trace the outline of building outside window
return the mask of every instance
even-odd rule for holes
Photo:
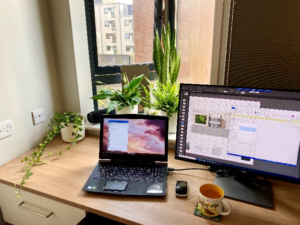
[[[132,43],[134,43],[134,34],[132,34]]]
[[[142,64],[148,64],[151,71],[155,70],[154,69],[152,57],[153,45],[153,27],[156,23],[160,25],[162,20],[158,17],[154,17],[156,8],[160,8],[160,16],[162,11],[160,2],[165,0],[145,0],[141,1],[137,0],[101,0],[97,1],[93,0],[83,0],[89,4],[87,17],[87,21],[94,26],[88,26],[92,31],[90,36],[93,44],[89,45],[97,47],[90,50],[93,57],[90,54],[90,59],[98,59],[92,61],[94,69],[92,73],[92,82],[93,94],[96,94],[100,89],[113,88],[122,89],[121,74],[121,65]],[[101,101],[94,101],[95,110],[99,107],[107,107],[107,101],[105,104]],[[134,33],[140,37],[134,42],[130,40]],[[112,33],[102,27],[111,27]],[[101,85],[93,81],[100,81],[106,84]],[[153,4],[153,1],[157,2],[157,4]],[[135,28],[132,26],[135,22]]]

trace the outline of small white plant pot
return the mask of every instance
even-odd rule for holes
[[[72,136],[72,132],[74,132],[73,123],[69,123],[67,127],[61,129],[61,134],[63,141],[64,141],[69,143],[70,141],[69,142],[70,138],[72,140],[76,137]],[[83,137],[78,138],[77,141],[79,141],[83,139],[84,139],[85,135],[84,119],[83,121],[82,119],[82,131],[79,131],[78,134],[79,134]]]
[[[178,113],[173,113],[170,119],[169,120],[169,133],[176,133],[177,125],[177,119]],[[167,113],[163,111],[160,110],[159,113],[160,116],[167,116]]]
[[[138,105],[135,105],[132,110],[131,107],[125,107],[121,110],[117,111],[117,114],[138,114]]]

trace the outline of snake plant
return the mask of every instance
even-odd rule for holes
[[[171,32],[170,25],[168,22],[167,27],[163,26],[161,33],[161,41],[158,32],[156,29],[153,48],[153,60],[158,76],[159,83],[166,85],[167,81],[170,81],[173,85],[176,81],[178,76],[180,66],[181,56],[181,48],[180,46],[178,53],[176,47],[176,33],[175,29],[172,35]]]

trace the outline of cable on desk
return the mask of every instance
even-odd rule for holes
[[[211,170],[199,168],[188,168],[178,169],[170,168],[169,166],[168,171],[169,172],[177,171],[192,170],[200,170],[209,171]]]

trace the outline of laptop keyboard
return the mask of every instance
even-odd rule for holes
[[[94,174],[93,179],[117,180],[135,181],[150,182],[162,182],[163,178],[163,176],[164,166],[152,167],[127,166],[105,165],[101,165],[98,169],[96,173]]]

